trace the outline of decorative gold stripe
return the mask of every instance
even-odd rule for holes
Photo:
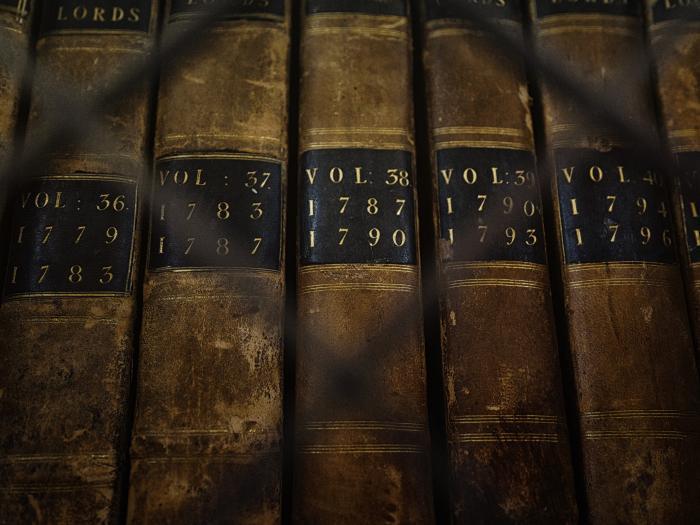
[[[313,285],[302,287],[299,294],[306,294],[323,292],[342,291],[351,291],[356,290],[397,292],[406,293],[412,293],[417,291],[417,287],[413,285],[392,284],[378,283],[340,283],[338,284]]]
[[[605,431],[588,431],[584,432],[584,438],[590,440],[610,439],[619,438],[644,438],[661,439],[684,440],[691,436],[683,432],[675,431],[631,430],[607,430]]]
[[[687,129],[671,130],[668,133],[670,137],[700,137],[700,128],[691,128]]]
[[[102,293],[94,292],[84,292],[86,293],[78,292],[29,292],[25,293],[16,293],[9,294],[3,299],[7,301],[18,299],[21,299],[37,297],[69,297],[73,298],[88,297],[127,297],[133,294],[130,292],[106,292]]]
[[[147,54],[147,49],[141,47],[129,48],[125,48],[97,46],[51,46],[51,52],[60,51],[92,51],[105,53],[105,51],[112,52],[118,52],[136,54]],[[48,36],[58,34],[78,34],[83,35],[90,32],[86,31],[52,31]],[[36,44],[36,48],[41,48],[47,43],[45,37],[42,37]],[[106,31],[101,30],[97,33],[101,36],[105,35]],[[115,32],[112,34],[125,34],[131,32]]]
[[[68,453],[64,454],[12,454],[0,456],[0,463],[22,463],[45,462],[57,462],[71,460],[89,460],[106,461],[110,460],[117,461],[116,454],[92,453],[74,454]]]
[[[333,26],[311,27],[307,27],[304,32],[307,35],[318,35],[341,34],[352,32],[360,32],[362,36],[373,37],[381,36],[404,41],[408,41],[408,35],[407,31],[397,30],[367,26],[359,26],[354,25],[350,26]]]
[[[383,134],[402,135],[411,136],[411,132],[405,128],[390,128],[368,127],[337,127],[335,128],[311,128],[303,130],[301,134],[303,135],[310,134],[359,134],[368,133]]]
[[[433,135],[438,136],[442,135],[465,134],[505,135],[507,136],[524,137],[528,137],[527,133],[523,130],[516,128],[497,127],[475,126],[464,126],[460,127],[438,127],[433,129]]]
[[[524,433],[504,432],[495,434],[483,432],[481,433],[466,433],[456,434],[452,440],[458,443],[481,442],[544,442],[559,443],[559,436],[555,433]]]
[[[439,141],[435,141],[435,149],[439,150],[458,147],[474,148],[478,148],[482,147],[487,148],[498,148],[520,150],[531,150],[531,143],[524,141],[501,141],[479,140],[463,140],[443,141]]]
[[[580,415],[585,419],[600,419],[633,418],[693,418],[700,417],[699,413],[687,411],[667,410],[646,410],[641,409],[637,410],[625,410],[615,411],[593,412],[585,412]]]
[[[646,262],[642,261],[638,262],[630,261],[628,262],[612,262],[590,263],[578,263],[566,264],[565,268],[567,272],[571,272],[593,270],[605,270],[609,268],[622,269],[645,269],[646,267],[657,268],[670,268],[672,265],[665,263]]]
[[[338,141],[334,142],[330,141],[322,142],[317,142],[303,141],[303,151],[322,149],[362,148],[371,149],[382,149],[404,151],[411,151],[412,149],[413,141],[408,141],[404,143],[392,142],[385,142],[379,141],[375,142],[365,141]]]
[[[301,446],[298,451],[301,454],[364,454],[387,453],[397,453],[422,454],[426,452],[423,447],[399,444],[394,445],[384,444],[361,444],[356,445],[315,445]]]
[[[224,159],[247,160],[261,160],[282,165],[283,161],[277,158],[261,155],[246,153],[244,153],[210,152],[212,153],[175,154],[165,155],[156,159],[156,161],[161,161],[183,159]]]
[[[281,270],[275,270],[258,268],[238,267],[177,267],[165,266],[149,270],[149,273],[157,273],[164,272],[181,273],[204,272],[209,272],[214,271],[218,272],[235,273],[267,274],[277,275],[281,274]]]
[[[630,286],[637,285],[660,286],[658,287],[668,286],[671,281],[669,280],[638,278],[607,278],[605,279],[585,279],[574,281],[567,281],[567,286],[572,289],[581,288],[601,287],[610,286]]]
[[[103,323],[116,325],[117,321],[112,318],[103,318],[84,316],[59,316],[43,317],[38,316],[34,317],[26,317],[22,319],[23,322],[36,323],[44,323],[48,324],[63,323]]]
[[[446,264],[446,270],[467,270],[490,269],[517,269],[539,271],[545,270],[545,265],[536,263],[501,261],[492,261],[488,262],[452,262]]]
[[[558,25],[562,23],[569,24],[578,22],[581,23],[600,21],[600,24],[630,26],[637,27],[639,22],[637,17],[633,16],[623,16],[615,14],[595,13],[559,13],[561,14],[546,15],[538,20],[537,23],[540,27],[550,25]]]
[[[79,175],[54,175],[35,177],[39,180],[65,180],[88,181],[93,181],[116,182],[130,184],[137,184],[138,180],[131,178],[116,176],[92,175],[87,174],[85,175]]]
[[[0,486],[0,492],[15,494],[40,493],[64,493],[73,492],[90,489],[112,489],[117,481],[96,481],[94,482],[85,482],[78,484],[67,484],[63,485],[53,484],[15,484],[7,486]]]
[[[354,271],[385,271],[417,274],[417,267],[408,265],[376,264],[358,264],[350,263],[348,264],[331,264],[304,266],[299,268],[299,273],[301,274],[321,272],[328,270],[340,270],[345,271],[349,270]]]
[[[391,430],[413,432],[421,432],[426,430],[425,425],[414,423],[388,422],[377,421],[326,421],[322,422],[310,422],[302,427],[307,430]]]
[[[173,295],[159,296],[154,294],[152,299],[150,299],[146,302],[157,301],[189,301],[202,299],[207,300],[215,300],[252,299],[272,296],[274,294],[265,294],[251,293],[247,294],[235,293],[220,293],[218,294],[189,294]]]
[[[226,133],[218,132],[214,133],[196,132],[198,133],[184,134],[168,134],[157,138],[158,142],[162,142],[176,140],[205,138],[210,139],[216,139],[220,138],[225,139],[236,139],[245,138],[270,142],[277,144],[281,144],[281,137],[266,136],[253,134],[231,133]]]
[[[531,423],[554,424],[558,424],[559,420],[557,416],[544,415],[510,414],[504,414],[500,415],[490,414],[483,414],[479,415],[468,415],[451,418],[451,422],[464,424],[495,423]]]
[[[239,461],[242,459],[246,459],[269,455],[279,455],[280,451],[276,449],[266,449],[264,450],[248,450],[244,452],[236,452],[216,453],[218,452],[183,455],[155,456],[144,457],[131,455],[131,460],[147,463],[179,463],[202,462],[202,458],[210,462],[216,462]]]
[[[696,145],[680,145],[676,146],[672,146],[671,148],[672,152],[676,153],[689,152],[693,152],[700,151],[700,146]]]
[[[482,286],[492,286],[513,287],[533,289],[543,289],[546,287],[542,282],[530,280],[510,279],[471,278],[470,279],[448,280],[448,287],[451,288],[477,287]]]

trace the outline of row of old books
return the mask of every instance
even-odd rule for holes
[[[280,523],[509,523],[700,523],[700,393],[692,333],[699,330],[700,256],[700,10],[693,0],[534,0],[523,5],[513,0],[226,0],[43,0],[0,0],[0,154],[5,162],[4,292],[0,312],[0,523]],[[24,113],[18,96],[25,76],[32,85]],[[431,444],[448,451],[444,474]],[[10,153],[15,134],[24,142],[21,152]],[[437,339],[424,344],[434,319]],[[425,374],[438,363],[435,382]]]

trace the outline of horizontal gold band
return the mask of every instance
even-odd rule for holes
[[[418,270],[417,266],[407,265],[383,264],[373,264],[351,263],[345,264],[326,264],[305,266],[299,267],[299,273],[303,274],[330,271],[384,271],[417,274]]]
[[[211,153],[195,153],[189,154],[185,153],[181,154],[168,154],[156,159],[156,161],[162,161],[184,159],[182,160],[213,159],[252,160],[261,160],[282,165],[283,161],[280,159],[269,156],[246,153],[209,152]]]
[[[541,272],[545,270],[546,266],[544,264],[523,262],[499,261],[490,261],[486,262],[450,262],[445,265],[446,270],[469,270],[492,269],[507,269],[528,270]]]

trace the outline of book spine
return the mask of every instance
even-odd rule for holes
[[[528,88],[523,64],[499,50],[493,39],[466,17],[472,9],[522,39],[522,13],[519,2],[509,0],[476,7],[457,1],[424,1],[424,65],[427,88],[433,178],[443,346],[443,367],[450,460],[452,515],[453,523],[576,523],[577,513],[546,255],[540,189],[536,170]]]
[[[131,368],[140,223],[139,212],[142,190],[139,183],[144,170],[150,108],[148,86],[145,80],[119,101],[113,101],[94,122],[80,121],[90,128],[87,138],[54,148],[36,171],[28,174],[12,197],[12,227],[0,317],[0,365],[1,369],[0,432],[0,505],[3,521],[15,523],[50,521],[60,523],[113,522],[118,519],[120,503],[120,465],[123,459]],[[27,142],[44,140],[45,125],[65,117],[65,100],[73,101],[80,111],[119,76],[142,62],[152,49],[157,17],[157,1],[132,0],[117,2],[45,2],[43,6],[27,136]]]
[[[301,45],[300,140],[298,266],[298,332],[295,425],[296,429],[293,516],[295,523],[432,523],[433,517],[429,455],[419,261],[417,238],[411,80],[411,37],[407,3],[401,0],[309,0],[303,3]]]
[[[233,3],[209,30],[202,48],[177,58],[161,73],[146,276],[132,448],[129,523],[178,522],[184,515],[201,523],[273,524],[281,522],[282,356],[284,289],[284,256],[283,249],[287,159],[287,118],[290,2],[276,0],[268,2]],[[163,32],[177,31],[202,9],[181,0],[170,1]]]
[[[584,107],[541,79],[543,119],[558,239],[571,355],[576,386],[580,426],[580,442],[589,522],[594,523],[693,523],[699,521],[698,414],[699,390],[679,266],[673,241],[673,226],[665,176],[648,164],[623,131],[609,127],[589,108]],[[554,55],[582,80],[582,87],[609,98],[630,122],[637,122],[646,130],[655,130],[649,74],[642,28],[640,1],[597,3],[538,0],[531,2],[535,38],[540,52]]]
[[[700,62],[697,58],[700,51],[700,3],[678,2],[674,0],[652,1],[645,2],[649,41],[655,68],[656,91],[660,105],[660,115],[666,141],[675,162],[675,176],[671,184],[677,228],[682,241],[680,249],[686,280],[691,323],[694,330],[696,346],[700,340],[700,130],[700,94],[696,88],[700,83]]]
[[[24,74],[30,47],[30,33],[33,9],[32,3],[25,0],[0,0],[0,66],[0,167],[7,160],[12,150],[15,134],[20,101],[20,90],[22,78]],[[0,209],[5,198],[1,197]]]

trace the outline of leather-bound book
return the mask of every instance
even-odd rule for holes
[[[11,150],[15,133],[20,100],[20,86],[28,55],[30,42],[31,2],[24,0],[0,0],[0,167],[7,158]],[[0,207],[6,198],[0,197]]]
[[[561,264],[562,286],[580,425],[580,442],[588,521],[595,524],[624,523],[697,523],[700,519],[700,451],[698,417],[699,389],[680,270],[674,243],[673,222],[665,174],[630,140],[630,134],[612,125],[568,94],[541,77],[544,135]],[[539,0],[531,2],[535,41],[544,59],[553,56],[568,68],[581,89],[587,89],[615,105],[630,125],[656,142],[649,70],[644,43],[640,1],[581,2],[558,2]]]
[[[676,176],[671,184],[678,229],[682,242],[680,248],[684,269],[686,273],[686,289],[691,314],[690,319],[695,333],[696,349],[700,336],[700,87],[700,3],[655,0],[647,0],[646,7],[649,40],[655,67],[656,90],[660,107],[661,122],[667,144],[673,156]]]
[[[35,171],[27,174],[8,204],[13,206],[10,244],[0,311],[0,507],[0,523],[97,523],[117,521],[120,505],[121,465],[125,453],[136,297],[140,222],[139,209],[144,192],[139,182],[144,171],[149,129],[149,84],[146,78],[92,121],[80,116],[86,139],[56,147]],[[158,3],[144,0],[104,2],[44,1],[26,142],[43,139],[45,126],[67,118],[64,100],[86,105],[120,75],[143,61],[153,48]]]
[[[546,256],[539,183],[536,171],[529,97],[523,64],[499,50],[491,36],[467,19],[471,8],[521,39],[523,35],[520,2],[510,0],[484,5],[428,0],[424,1],[424,75],[427,88],[438,248],[444,381],[450,464],[451,515],[454,523],[575,523],[577,514]]]
[[[286,185],[288,76],[290,15],[289,2],[233,2],[212,27],[202,49],[176,59],[162,71],[156,123],[155,163],[137,383],[136,410],[132,440],[129,511],[130,523],[207,523],[278,524],[281,518],[282,354],[284,291],[283,221]],[[172,0],[166,13],[164,34],[201,12],[187,1]]]
[[[298,263],[298,336],[296,370],[295,461],[293,492],[293,521],[299,524],[429,523],[433,520],[427,417],[419,260],[417,243],[411,76],[411,36],[407,2],[400,0],[308,0],[302,4],[301,42],[300,137]]]

